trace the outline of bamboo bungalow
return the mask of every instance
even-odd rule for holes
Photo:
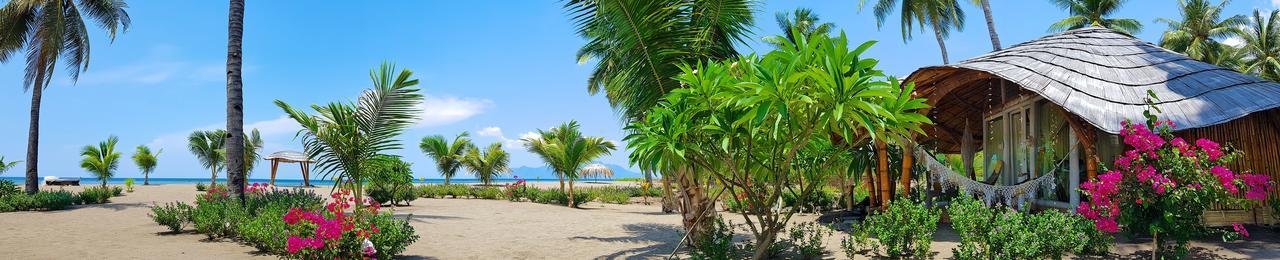
[[[1118,136],[1123,119],[1142,121],[1149,90],[1159,98],[1153,102],[1162,112],[1158,116],[1176,123],[1176,134],[1185,138],[1209,138],[1242,150],[1247,157],[1236,161],[1235,167],[1280,178],[1280,124],[1280,84],[1201,62],[1113,30],[1091,27],[1058,33],[954,64],[921,68],[905,79],[917,85],[917,96],[926,98],[933,107],[927,113],[937,124],[926,128],[928,135],[916,141],[941,153],[961,154],[967,159],[980,150],[984,155],[981,161],[966,160],[991,173],[969,171],[968,178],[995,185],[1013,185],[1035,179],[1043,174],[1052,174],[1055,189],[1035,195],[1034,203],[1040,207],[1073,208],[1081,200],[1077,189],[1081,181],[1094,177],[1099,163],[1109,166],[1124,147]],[[1266,209],[1225,209],[1206,214],[1206,221],[1212,223],[1274,223]]]

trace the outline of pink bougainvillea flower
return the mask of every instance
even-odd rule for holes
[[[1242,235],[1247,238],[1249,235],[1248,231],[1244,228],[1244,226],[1238,223],[1233,223],[1232,226],[1235,232],[1236,232]]]
[[[1217,178],[1223,187],[1233,194],[1238,194],[1238,189],[1234,183],[1235,175],[1231,170],[1224,167],[1216,165],[1210,168],[1210,173],[1217,177]]]
[[[1225,156],[1221,149],[1221,147],[1218,143],[1211,141],[1207,139],[1201,138],[1196,141],[1196,145],[1205,152],[1209,160],[1217,160],[1223,156]]]
[[[309,245],[305,243],[303,239],[295,236],[289,236],[286,241],[286,248],[289,253],[294,254],[298,253],[303,247],[308,247]]]
[[[1245,194],[1245,198],[1248,199],[1258,201],[1262,201],[1266,199],[1267,195],[1273,188],[1269,176],[1258,174],[1244,174],[1239,177],[1241,178],[1249,189]]]

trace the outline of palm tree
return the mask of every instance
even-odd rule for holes
[[[258,129],[254,128],[250,133],[245,135],[244,140],[244,163],[245,173],[243,177],[247,180],[252,173],[256,164],[261,158],[261,150],[265,144]]]
[[[389,150],[400,149],[400,141],[396,139],[404,130],[418,120],[419,106],[423,98],[414,87],[420,82],[412,77],[412,71],[405,69],[396,73],[396,68],[392,63],[384,62],[381,66],[370,72],[370,77],[373,82],[372,89],[364,91],[355,103],[332,102],[326,105],[312,105],[317,114],[308,114],[278,99],[274,103],[300,124],[303,129],[300,133],[306,154],[316,162],[316,168],[327,176],[336,174],[335,182],[339,183],[350,182],[354,189],[357,210],[363,207],[364,185],[367,175],[376,164],[375,157]]]
[[[223,169],[226,155],[224,150],[225,138],[224,138],[226,131],[222,130],[211,130],[209,131],[196,131],[190,134],[188,138],[188,147],[201,165],[205,168],[211,170],[211,186],[216,185],[216,179],[217,173]]]
[[[1181,21],[1167,18],[1158,18],[1155,22],[1167,24],[1169,28],[1163,35],[1160,41],[1160,46],[1186,55],[1197,60],[1208,62],[1209,56],[1230,51],[1223,49],[1228,47],[1217,41],[1242,34],[1240,27],[1247,23],[1246,18],[1239,15],[1233,16],[1220,20],[1222,10],[1230,1],[1224,1],[1215,6],[1211,4],[1206,0],[1179,0],[1178,4],[1181,11]]]
[[[1048,31],[1063,31],[1082,28],[1090,26],[1095,26],[1107,28],[1131,35],[1140,32],[1143,26],[1139,21],[1133,19],[1121,18],[1108,18],[1113,14],[1128,0],[1049,0],[1054,4],[1067,11],[1071,16],[1063,19],[1051,25]]]
[[[509,154],[502,149],[501,143],[493,143],[486,148],[483,153],[478,149],[469,149],[466,155],[462,161],[462,165],[474,174],[476,178],[481,180],[484,185],[488,186],[494,178],[504,173],[510,172],[509,163]]]
[[[790,15],[785,12],[778,12],[776,15],[776,20],[778,27],[782,30],[784,34],[780,36],[772,36],[762,39],[776,47],[782,45],[782,41],[796,43],[797,32],[802,37],[807,37],[817,34],[829,34],[835,25],[829,22],[825,23],[820,22],[820,18],[813,14],[811,9],[803,8],[797,8]]]
[[[1274,10],[1265,18],[1259,10],[1254,10],[1252,17],[1241,35],[1244,44],[1242,52],[1247,56],[1242,68],[1243,72],[1250,73],[1269,80],[1276,81],[1280,80],[1280,11]]]
[[[931,28],[937,41],[941,52],[941,56],[944,64],[949,64],[949,59],[945,43],[947,37],[952,29],[962,30],[965,22],[965,16],[957,0],[879,0],[873,7],[873,12],[876,18],[878,27],[882,26],[890,13],[895,10],[895,5],[900,13],[900,19],[901,31],[904,42],[911,39],[913,35],[912,31],[918,26],[921,31],[927,26]],[[861,0],[859,6],[860,10],[865,5],[867,0]]]
[[[238,198],[242,203],[245,199],[243,194],[246,187],[247,172],[252,169],[253,161],[245,160],[251,158],[256,159],[257,155],[245,149],[252,146],[244,140],[243,129],[243,86],[241,74],[242,62],[242,48],[245,0],[230,0],[228,42],[226,69],[227,81],[227,116],[226,130],[230,135],[226,136],[225,148],[227,155],[227,172],[231,195]]]
[[[569,205],[576,207],[573,194],[573,183],[578,177],[579,170],[599,157],[610,154],[616,147],[612,142],[606,141],[601,137],[586,137],[581,133],[579,124],[574,120],[546,131],[540,130],[537,138],[527,138],[523,140],[530,152],[539,155],[556,173],[558,177],[563,176],[561,180],[568,179],[568,191]]]
[[[437,135],[425,137],[421,140],[420,145],[421,151],[436,162],[436,166],[444,179],[444,184],[448,185],[450,180],[462,165],[461,161],[466,155],[467,151],[474,148],[469,137],[469,133],[463,132],[455,137],[451,145],[442,135]]]
[[[40,108],[43,92],[48,85],[59,61],[63,62],[73,81],[77,81],[80,72],[87,69],[90,53],[90,40],[82,12],[108,32],[107,36],[113,41],[117,33],[127,31],[131,21],[125,9],[128,5],[122,0],[83,0],[79,1],[53,0],[10,0],[0,11],[0,62],[7,62],[18,52],[26,49],[24,90],[31,90],[32,96],[26,165],[26,192],[31,195],[38,191],[38,151]]]
[[[97,147],[90,145],[83,147],[81,153],[82,156],[81,167],[90,172],[100,179],[102,187],[105,187],[108,179],[112,177],[118,166],[121,153],[114,150],[118,140],[117,136],[111,136],[105,141],[99,143]]]
[[[8,162],[6,163],[3,156],[0,156],[0,174],[2,174],[6,172],[10,169],[16,166],[17,164],[23,162],[21,161],[14,161]]]
[[[971,0],[976,5],[978,5],[982,8],[989,33],[989,35],[992,45],[993,51],[998,51],[1002,49],[1002,46],[995,28],[995,25],[989,2],[989,0]]]
[[[149,174],[153,172],[158,162],[158,156],[164,151],[162,149],[153,153],[150,148],[144,145],[140,145],[136,147],[135,154],[131,157],[140,170],[144,175],[144,185],[149,185]]]

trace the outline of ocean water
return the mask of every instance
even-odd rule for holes
[[[210,178],[150,178],[150,183],[154,185],[159,184],[185,184],[208,183]],[[278,178],[274,184],[278,186],[301,186],[304,180],[298,179],[282,179]],[[482,182],[480,180],[472,178],[452,178],[449,183],[469,184]],[[414,183],[419,184],[439,184],[444,182],[444,179],[413,179]],[[310,184],[320,186],[333,185],[335,181],[329,180],[311,179]],[[81,185],[86,185],[100,183],[99,178],[91,178],[81,177]],[[0,177],[0,180],[9,180],[19,185],[25,182],[25,177]],[[127,178],[109,178],[107,184],[123,184]],[[270,179],[250,178],[247,183],[269,183]],[[496,178],[492,181],[496,183],[511,182],[516,181],[516,179],[508,178]],[[557,181],[557,179],[524,179],[527,181]],[[611,179],[579,179],[579,181],[608,181]],[[135,180],[135,185],[142,185],[142,178],[131,178]],[[217,182],[226,182],[225,178],[219,178]]]

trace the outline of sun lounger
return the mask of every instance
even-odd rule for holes
[[[54,176],[45,176],[45,185],[53,185],[62,186],[66,185],[75,186],[80,186],[80,178],[76,177],[61,178]]]

